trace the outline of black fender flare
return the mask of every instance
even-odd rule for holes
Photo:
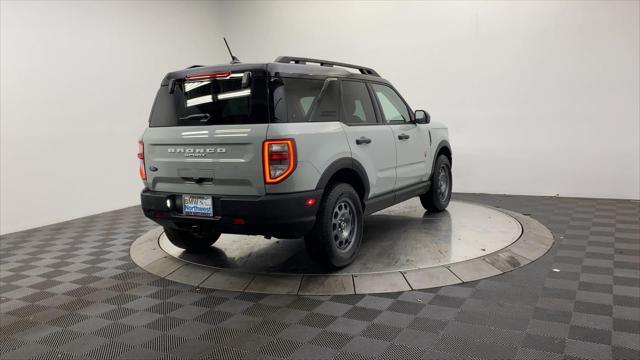
[[[347,169],[354,170],[358,174],[363,185],[364,192],[362,201],[368,199],[370,188],[367,172],[360,162],[352,158],[343,157],[345,158],[340,158],[332,162],[323,172],[317,184],[316,189],[324,189],[327,185],[332,176],[342,169]]]
[[[438,145],[434,153],[434,155],[432,163],[432,168],[431,175],[432,177],[435,170],[435,164],[437,160],[438,153],[444,148],[448,149],[449,153],[452,154],[450,143],[446,140],[441,140]],[[452,155],[450,159],[451,167],[452,165]]]

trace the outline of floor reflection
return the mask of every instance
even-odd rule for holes
[[[359,256],[350,266],[336,271],[313,262],[306,253],[302,239],[266,239],[260,236],[233,235],[225,234],[205,253],[191,254],[175,247],[162,236],[160,243],[162,248],[170,254],[183,260],[204,265],[255,272],[300,273],[310,274],[375,272],[429,267],[471,259],[502,249],[516,240],[521,234],[521,225],[510,216],[493,209],[470,203],[452,201],[447,211],[439,213],[426,213],[417,199],[412,199],[365,218],[364,237]]]

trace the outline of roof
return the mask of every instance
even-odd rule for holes
[[[241,72],[250,71],[255,75],[270,75],[274,76],[299,74],[304,75],[349,78],[368,80],[373,80],[386,83],[389,82],[380,77],[374,69],[354,65],[323,60],[291,57],[279,57],[274,62],[266,63],[247,63],[225,64],[206,66],[197,66],[168,73],[163,80],[161,85],[167,85],[170,80],[183,79],[188,75],[227,71],[236,72]],[[359,71],[358,73],[348,70],[344,67],[350,67]],[[318,64],[310,64],[307,62],[313,62]]]

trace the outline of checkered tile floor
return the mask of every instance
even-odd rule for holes
[[[457,195],[457,199],[475,201],[532,215],[552,230],[557,241],[549,253],[537,261],[507,274],[458,286],[388,294],[323,297],[306,297],[247,294],[199,289],[160,279],[137,268],[128,257],[129,246],[134,239],[155,226],[134,207],[0,237],[0,358],[9,359],[124,358],[128,359],[159,358],[251,359],[264,358],[358,359],[379,358],[421,359],[433,358],[542,359],[640,359],[640,203],[630,201],[511,196]]]

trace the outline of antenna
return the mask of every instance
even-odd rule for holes
[[[231,64],[235,64],[240,63],[240,61],[237,57],[233,55],[231,50],[225,37],[223,37],[223,39],[230,55],[231,57]]]

